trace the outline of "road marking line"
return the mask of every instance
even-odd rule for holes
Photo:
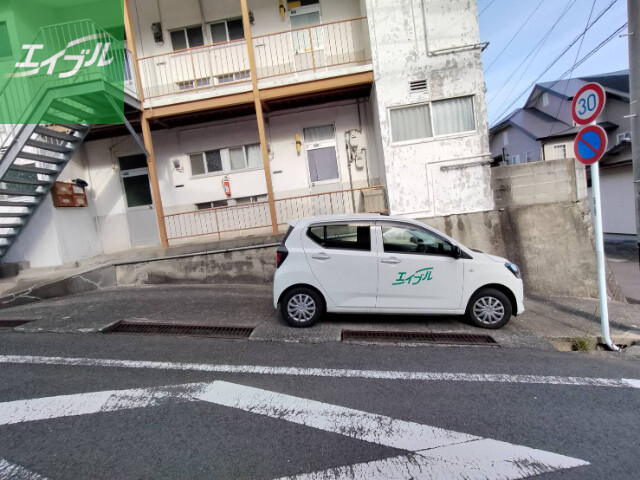
[[[47,480],[47,478],[41,475],[27,469],[21,466],[0,458],[0,480],[18,480]]]
[[[411,454],[371,462],[340,467],[289,478],[304,479],[370,478],[417,478],[516,479],[589,464],[583,460],[467,434],[303,398],[222,381],[207,382],[147,388],[84,393],[0,403],[0,425],[5,425],[57,418],[163,405],[169,402],[203,401],[298,424],[364,441],[407,451]],[[0,461],[0,478],[15,478],[23,467]],[[44,479],[36,474],[24,478],[35,480]]]
[[[517,479],[568,468],[589,465],[586,461],[531,448],[389,417],[289,395],[216,380],[199,396],[201,400],[306,426],[385,446],[410,451],[418,454],[397,457],[291,477],[296,479],[375,478],[411,478]]]
[[[285,367],[188,363],[80,358],[34,356],[0,355],[0,364],[34,364],[122,368],[197,371],[216,373],[298,376],[319,377],[430,381],[449,381],[539,384],[575,386],[584,386],[640,389],[640,379],[620,379],[526,375],[422,372],[365,370]]]
[[[209,383],[196,383],[161,387],[83,393],[13,401],[0,403],[0,426],[40,420],[48,420],[56,418],[147,407],[163,405],[169,401],[192,401],[197,398],[197,394],[206,387]]]
[[[385,416],[256,388],[216,380],[197,398],[201,400],[318,429],[343,435],[349,437],[407,451],[416,451],[480,439],[480,437],[411,422],[395,419]]]

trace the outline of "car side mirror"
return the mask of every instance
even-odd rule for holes
[[[452,257],[455,259],[461,258],[462,256],[462,252],[460,248],[456,245],[453,245],[452,248]]]

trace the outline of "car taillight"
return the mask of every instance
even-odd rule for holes
[[[276,268],[279,268],[282,264],[286,258],[288,254],[287,250],[283,248],[279,248],[277,252],[277,255]]]

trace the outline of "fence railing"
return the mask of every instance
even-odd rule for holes
[[[139,68],[145,99],[209,88],[250,81],[250,65],[245,40],[238,40],[229,42],[190,48],[169,53],[139,58]]]
[[[262,229],[271,229],[271,221],[268,201],[207,209],[167,215],[164,218],[169,240],[173,240],[211,235],[220,239],[224,236],[234,236],[253,233]],[[278,225],[285,225],[292,219],[318,215],[345,213],[387,213],[385,186],[369,187],[292,197],[275,200],[275,205]]]
[[[368,42],[367,25],[366,17],[327,23],[271,34],[253,37],[253,41],[256,63],[257,75],[260,79],[275,76],[307,71],[315,71],[329,67],[370,61],[370,50]]]
[[[321,69],[334,66],[365,62],[370,60],[366,17],[361,17],[253,37],[257,74],[260,79],[274,76]],[[245,39],[213,44],[139,58],[139,69],[145,98],[153,98],[251,81],[249,58]]]

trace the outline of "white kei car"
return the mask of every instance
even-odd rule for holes
[[[277,252],[277,267],[274,279],[274,308],[279,306],[283,317],[288,324],[295,327],[311,326],[326,312],[355,313],[466,315],[473,324],[479,327],[495,329],[504,326],[513,314],[523,313],[523,284],[518,267],[505,259],[470,249],[441,233],[419,222],[402,217],[373,214],[315,216],[293,221]]]

